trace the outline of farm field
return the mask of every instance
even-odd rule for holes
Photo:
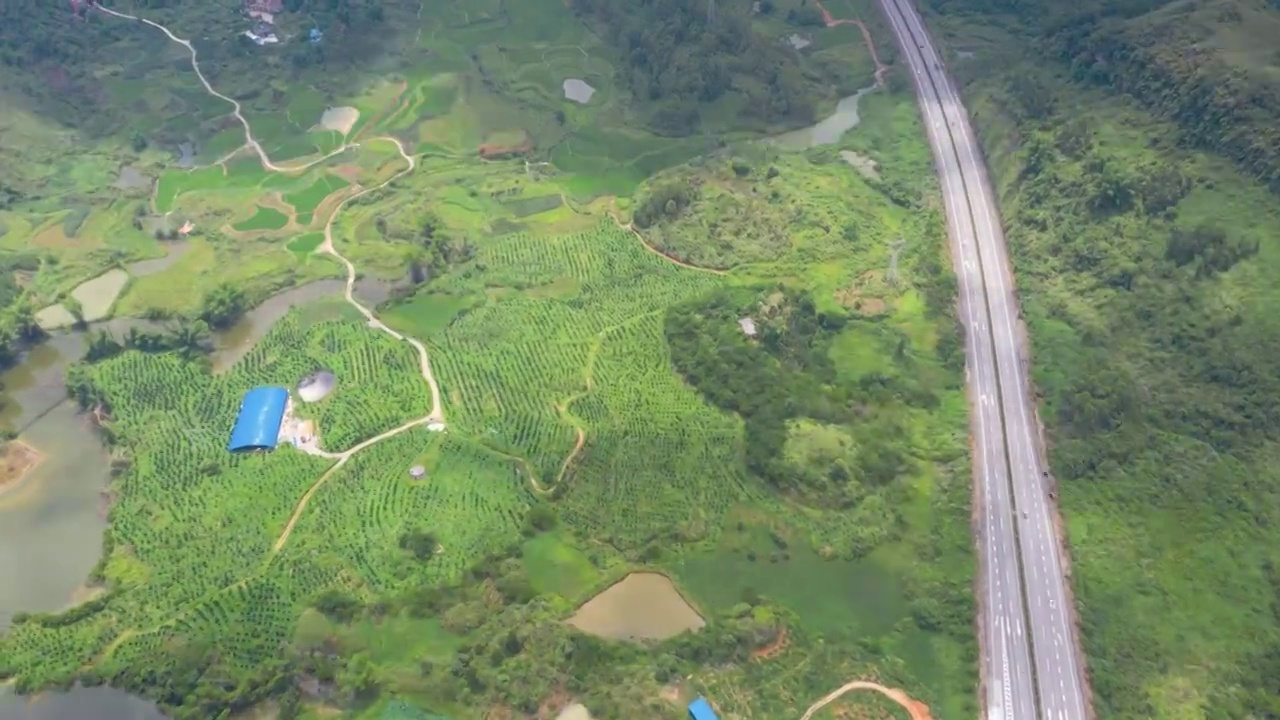
[[[383,0],[384,20],[352,19],[390,28],[382,48],[341,46],[260,48],[194,43],[211,85],[239,102],[254,139],[276,167],[263,163],[225,101],[188,122],[189,164],[153,148],[171,129],[146,130],[146,151],[95,136],[148,179],[134,187],[76,195],[82,214],[25,201],[3,211],[6,249],[39,239],[19,296],[51,304],[108,268],[138,268],[103,314],[163,323],[167,335],[89,336],[89,355],[67,373],[68,393],[98,426],[112,456],[108,526],[90,600],[72,607],[20,608],[0,644],[0,674],[21,691],[100,683],[156,700],[175,719],[277,708],[283,717],[381,717],[418,710],[457,720],[533,716],[574,699],[598,717],[684,717],[686,702],[702,693],[728,714],[789,717],[854,677],[899,686],[946,717],[976,714],[966,408],[941,217],[921,130],[901,81],[862,98],[862,125],[825,147],[786,151],[759,140],[803,124],[871,81],[872,63],[859,33],[820,29],[790,1],[741,25],[804,77],[772,90],[774,115],[741,119],[745,88],[705,104],[706,131],[677,135],[658,128],[682,112],[674,94],[649,104],[613,40],[594,32],[586,9],[554,1],[429,5]],[[315,403],[293,402],[294,416],[315,422],[319,446],[233,456],[225,446],[243,392],[260,384],[289,387],[321,368],[336,375],[336,391]],[[196,13],[137,10],[183,37],[234,26],[231,17],[206,8]],[[329,295],[253,326],[247,310],[318,279]],[[159,30],[94,14],[85,29],[127,48]],[[356,108],[349,131],[317,130],[327,108]],[[255,85],[235,70],[261,51],[270,57]],[[680,613],[678,624],[631,613],[658,602]],[[811,38],[811,51],[776,50],[792,32]],[[247,349],[224,361],[220,342],[244,334]],[[860,173],[841,152],[874,160],[879,174]],[[878,700],[851,696],[846,705],[879,713]],[[282,29],[304,30],[294,12],[283,14]],[[179,93],[176,79],[151,93]]]

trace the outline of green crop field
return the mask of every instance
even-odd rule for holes
[[[286,247],[293,253],[301,257],[312,253],[324,242],[324,235],[320,232],[313,232],[298,236],[289,242]]]
[[[347,182],[335,175],[324,175],[303,190],[286,194],[283,197],[284,201],[293,207],[298,215],[298,223],[304,225],[309,224],[312,213],[323,200],[335,192],[348,186]]]
[[[288,216],[274,208],[258,206],[251,217],[232,226],[237,232],[246,232],[283,229],[289,222]]]
[[[110,523],[93,581],[102,594],[64,613],[19,613],[0,643],[0,675],[22,691],[96,682],[149,697],[182,720],[277,708],[281,717],[531,717],[572,695],[598,717],[683,718],[690,697],[706,693],[728,716],[791,717],[851,677],[875,677],[930,705],[938,718],[977,714],[965,397],[940,203],[910,92],[883,90],[864,99],[863,124],[835,145],[792,152],[758,140],[811,123],[871,78],[870,54],[853,28],[819,29],[807,2],[778,0],[751,18],[747,5],[724,8],[719,32],[705,32],[706,5],[679,0],[668,17],[616,0],[335,4],[304,0],[277,20],[290,37],[324,25],[325,41],[264,48],[229,42],[245,21],[223,5],[138,10],[194,42],[211,85],[235,99],[276,171],[249,146],[227,102],[205,100],[188,62],[156,29],[94,14],[81,26],[102,49],[73,48],[85,58],[148,47],[183,74],[166,78],[154,59],[121,55],[104,73],[114,102],[162,104],[166,112],[132,124],[112,106],[75,182],[50,187],[36,171],[19,175],[25,197],[0,210],[0,248],[41,247],[12,292],[34,302],[135,257],[153,257],[189,222],[181,257],[128,285],[113,313],[164,320],[178,340],[146,349],[91,354],[68,373],[70,395],[98,415],[113,458]],[[706,623],[700,630],[642,644],[599,639],[563,622],[597,594],[637,569],[662,573]],[[334,371],[338,389],[315,404],[294,399],[296,416],[315,420],[324,458],[285,444],[269,454],[229,455],[225,442],[244,391],[259,384],[293,386],[317,368]],[[358,108],[348,150],[320,161],[345,139],[316,127],[327,107]],[[331,219],[336,259],[316,253],[334,194],[360,192]],[[444,426],[424,426],[433,397],[410,338],[426,347]],[[272,294],[315,280],[323,299],[286,312],[296,299]],[[672,36],[674,22],[702,37],[679,56],[653,38]],[[586,103],[564,97],[569,79],[591,84]],[[876,176],[863,175],[841,151],[874,159]],[[783,40],[794,32],[813,38],[812,49],[794,52]],[[349,266],[353,295],[386,329],[343,299]],[[52,150],[50,129],[13,123]],[[173,162],[176,142],[192,142],[188,167]],[[884,709],[869,698],[848,707]]]

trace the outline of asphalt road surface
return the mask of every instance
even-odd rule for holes
[[[979,528],[983,660],[986,683],[985,706],[988,720],[1087,720],[1081,660],[1072,634],[1069,598],[1035,424],[1031,393],[1020,351],[1019,312],[999,216],[977,142],[966,113],[917,11],[908,0],[880,0],[913,76],[941,184],[960,293],[960,314],[966,329],[966,373],[974,415],[973,428]]]

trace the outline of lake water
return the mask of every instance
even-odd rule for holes
[[[58,333],[26,352],[21,362],[0,374],[3,390],[0,425],[14,429],[44,457],[20,484],[0,496],[0,577],[20,580],[0,582],[0,632],[6,628],[12,614],[21,611],[51,611],[67,607],[97,561],[106,524],[103,492],[109,477],[109,457],[89,419],[66,396],[65,373],[68,366],[84,357],[85,341],[83,332]],[[122,319],[91,326],[120,336],[131,327],[155,329],[155,323]]]
[[[860,121],[858,106],[862,97],[876,88],[875,84],[861,89],[852,95],[841,99],[832,115],[811,126],[788,132],[772,138],[767,142],[785,147],[797,149],[804,149],[838,142],[844,134],[858,125]]]
[[[155,704],[116,690],[101,687],[97,688],[82,688],[63,693],[47,693],[30,699],[13,696],[0,687],[0,720],[164,720],[165,716],[159,710]]]
[[[20,611],[56,611],[74,603],[98,558],[107,521],[103,491],[109,479],[109,457],[91,424],[66,397],[64,378],[66,367],[84,355],[83,333],[67,333],[55,336],[28,352],[22,363],[1,374],[5,401],[0,417],[7,426],[22,429],[22,437],[45,455],[43,460],[20,485],[0,497],[0,589],[0,633],[7,627],[13,614]],[[163,720],[154,704],[106,687],[45,694],[33,699],[19,698],[0,688],[0,720]],[[124,332],[130,323],[116,322],[112,330]]]

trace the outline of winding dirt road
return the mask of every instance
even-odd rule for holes
[[[825,7],[821,2],[817,1],[815,5],[821,12],[825,26],[829,28],[844,25],[852,25],[858,27],[863,37],[864,43],[867,48],[875,66],[874,77],[877,87],[884,87],[884,74],[890,69],[880,59],[870,33],[864,22],[858,19],[836,19]]]
[[[209,94],[232,105],[233,113],[244,129],[246,144],[253,149],[259,158],[264,168],[274,172],[292,173],[305,170],[353,147],[358,147],[358,144],[344,144],[323,157],[301,165],[285,167],[274,164],[259,143],[253,136],[250,125],[242,113],[242,107],[238,101],[217,91],[213,87],[201,70],[198,60],[198,52],[188,40],[178,37],[165,26],[147,19],[118,12],[94,3],[92,7],[106,14],[122,19],[137,21],[159,29],[172,41],[185,47],[190,54],[192,67],[202,85]]]
[[[444,413],[440,390],[431,368],[428,351],[419,340],[404,335],[388,327],[369,309],[354,298],[354,286],[357,275],[356,266],[337,251],[333,244],[332,228],[342,209],[353,200],[383,188],[416,169],[416,159],[406,151],[402,143],[394,137],[375,138],[393,143],[406,163],[405,168],[378,185],[366,188],[345,198],[333,210],[324,228],[325,240],[314,252],[333,256],[346,267],[345,300],[365,317],[369,326],[411,345],[419,356],[421,373],[430,390],[432,409],[427,416],[410,421],[362,442],[340,453],[332,453],[316,448],[303,448],[309,453],[337,461],[308,490],[300,500],[273,548],[273,554],[283,548],[312,497],[338,469],[357,453],[373,445],[417,426],[426,425],[435,432],[445,429]],[[199,67],[198,53],[189,41],[177,36],[165,26],[147,19],[121,13],[94,3],[93,7],[106,14],[119,18],[143,23],[159,29],[172,41],[185,47],[190,52],[192,68],[207,92],[231,105],[235,116],[244,129],[246,145],[253,149],[265,169],[279,173],[298,173],[359,145],[343,143],[339,148],[318,159],[300,165],[285,167],[274,164],[253,134],[238,102],[214,89]]]
[[[856,680],[845,684],[817,701],[806,710],[800,720],[810,720],[819,711],[842,696],[852,691],[867,690],[877,692],[905,709],[913,720],[933,720],[928,706],[913,699],[900,689],[886,687],[874,682]]]

